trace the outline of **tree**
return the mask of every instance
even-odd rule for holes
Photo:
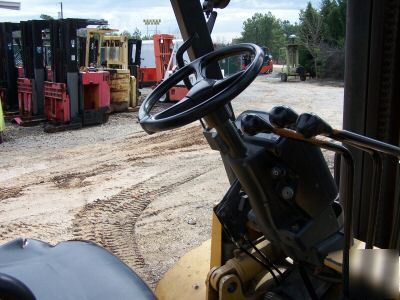
[[[300,18],[299,33],[300,43],[305,47],[312,57],[314,62],[314,68],[316,77],[318,78],[318,71],[317,66],[320,54],[322,44],[323,40],[324,26],[323,20],[320,14],[317,10],[313,8],[312,4],[309,2],[305,10],[301,10],[300,14]]]
[[[279,54],[279,50],[285,43],[285,38],[284,31],[282,26],[282,22],[274,16],[269,11],[267,14],[255,13],[252,17],[248,19],[243,23],[243,27],[242,36],[240,40],[243,42],[248,42],[255,43],[261,46],[265,46],[269,48],[273,56],[277,57]]]
[[[136,27],[133,33],[132,33],[127,30],[122,31],[120,34],[122,36],[127,36],[130,40],[131,38],[134,39],[138,39],[138,40],[142,39],[141,31],[137,28]]]
[[[332,46],[339,46],[343,47],[345,38],[346,24],[346,7],[347,5],[346,0],[322,0],[321,6],[320,13],[324,23],[324,38],[327,43]]]
[[[136,27],[133,33],[132,34],[132,38],[137,39],[142,39],[142,34],[140,30]]]
[[[45,14],[41,14],[40,17],[41,19],[46,20],[54,20],[54,18],[50,16]]]
[[[123,36],[127,36],[129,38],[133,37],[132,36],[130,32],[126,30],[122,31],[120,35]]]
[[[298,35],[298,23],[292,24],[287,20],[283,20],[285,21],[281,21],[281,26],[283,30],[286,37],[289,37],[291,35]]]

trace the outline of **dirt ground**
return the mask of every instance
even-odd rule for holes
[[[164,273],[187,251],[199,245],[210,236],[211,209],[223,196],[229,186],[219,154],[208,147],[197,122],[180,129],[148,136],[137,122],[137,113],[112,114],[108,123],[100,126],[52,134],[43,133],[42,127],[22,128],[9,124],[5,134],[6,141],[0,148],[0,244],[20,236],[41,239],[53,244],[67,239],[85,239],[99,243],[114,253],[135,270],[153,287]],[[335,82],[292,82],[282,83],[276,78],[261,76],[246,90],[233,103],[236,114],[248,109],[267,110],[278,104],[289,105],[299,112],[316,112],[336,127],[341,127],[342,116],[343,86]]]

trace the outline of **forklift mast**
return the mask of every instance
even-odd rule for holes
[[[129,39],[128,42],[128,67],[130,71],[130,74],[136,78],[137,80],[137,84],[139,83],[139,79],[138,77],[140,74],[139,67],[140,69],[141,57],[141,52],[142,40],[138,39]]]
[[[20,22],[21,30],[22,59],[23,63],[23,78],[18,78],[18,97],[20,114],[37,115],[44,115],[44,105],[43,84],[47,77],[44,41],[44,31],[49,29],[49,22],[44,20],[32,20],[30,21],[24,21]]]
[[[173,44],[173,40],[174,36],[167,34],[153,34],[154,49],[156,66],[156,81],[161,82],[165,75],[171,57]]]
[[[11,23],[8,22],[4,23],[0,23],[0,96],[2,100],[4,107],[6,111],[10,110],[14,111],[18,109],[17,90],[17,81],[18,73],[16,65],[14,49],[14,41],[13,34],[20,30],[20,25],[17,23]]]

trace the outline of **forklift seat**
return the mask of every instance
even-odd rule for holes
[[[74,299],[95,300],[156,299],[149,287],[126,265],[107,250],[93,243],[84,241],[72,241],[62,242],[54,246],[38,240],[20,238],[0,246],[0,299],[9,300],[17,299],[22,300],[59,300]]]

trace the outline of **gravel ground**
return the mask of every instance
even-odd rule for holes
[[[18,236],[38,238],[54,244],[62,240],[81,238],[95,241],[110,250],[138,272],[153,287],[164,273],[186,252],[210,237],[211,208],[223,195],[229,185],[218,153],[210,149],[203,138],[200,125],[196,123],[179,129],[148,136],[137,123],[137,113],[119,113],[111,116],[108,123],[104,125],[51,134],[43,133],[42,127],[23,128],[8,124],[5,134],[5,143],[0,146],[0,242],[6,242]],[[342,122],[343,86],[339,83],[333,82],[295,81],[284,83],[271,76],[260,76],[250,87],[234,100],[233,105],[237,114],[247,109],[267,110],[278,104],[290,105],[299,112],[316,112],[336,127],[340,127]],[[326,155],[331,165],[332,155]]]

